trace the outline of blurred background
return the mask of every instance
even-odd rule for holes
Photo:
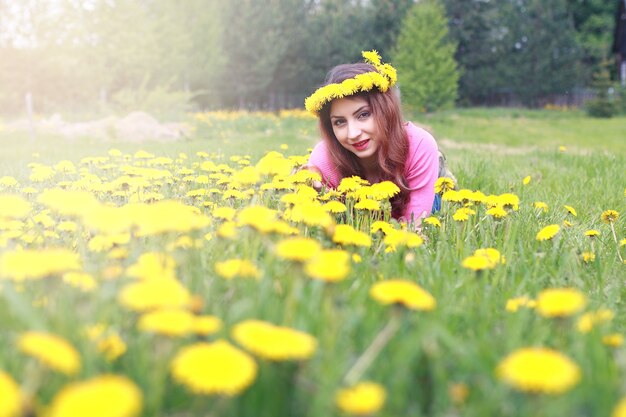
[[[229,0],[0,0],[0,117],[17,118],[29,111],[44,115],[58,113],[79,119],[142,110],[161,118],[175,119],[184,113],[223,109],[273,110],[302,107],[304,98],[322,83],[328,69],[340,63],[361,61],[361,51],[375,49],[399,70],[399,82],[405,104],[413,110],[429,112],[452,107],[495,106],[546,107],[596,105],[609,112],[617,112],[624,88],[620,87],[618,64],[620,48],[626,48],[623,0]]]

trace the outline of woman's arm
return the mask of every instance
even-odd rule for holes
[[[338,186],[340,178],[336,168],[333,164],[328,153],[325,142],[321,141],[316,145],[310,155],[307,163],[303,168],[319,173],[322,177],[322,184],[330,188],[335,188]]]
[[[409,138],[409,153],[405,167],[405,177],[410,190],[409,200],[404,210],[403,217],[409,222],[412,217],[417,226],[421,222],[421,218],[427,217],[431,213],[435,195],[434,190],[434,185],[437,179],[439,166],[438,149],[436,142],[432,135],[423,129],[411,125],[407,130]]]

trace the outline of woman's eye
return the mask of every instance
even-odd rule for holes
[[[335,120],[333,124],[336,126],[340,126],[345,123],[344,122],[343,120]]]
[[[368,112],[363,112],[359,114],[359,118],[363,119],[369,117],[370,113]]]

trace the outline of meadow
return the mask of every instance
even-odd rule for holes
[[[441,184],[442,210],[425,220],[418,233],[388,218],[391,185],[372,186],[350,178],[337,190],[314,191],[308,171],[295,172],[318,139],[316,121],[302,112],[264,113],[220,112],[189,115],[194,134],[184,141],[131,143],[37,137],[0,130],[0,321],[0,416],[316,416],[368,415],[389,416],[626,416],[625,286],[626,272],[626,118],[592,119],[575,110],[465,109],[408,118],[432,131],[458,180],[458,191]]]

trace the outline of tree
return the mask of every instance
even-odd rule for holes
[[[572,17],[578,43],[582,49],[581,70],[581,76],[583,81],[586,85],[593,82],[593,74],[604,71],[603,62],[609,58],[611,39],[613,34],[614,20],[614,15],[619,1],[595,0],[567,0],[567,5],[569,12]]]
[[[449,40],[447,21],[444,6],[437,0],[423,0],[413,6],[407,15],[402,25],[392,62],[396,65],[399,75],[399,84],[401,89],[403,102],[409,109],[429,112],[453,106],[457,97],[459,73],[454,57],[456,45]]]
[[[501,75],[496,69],[496,64],[503,58],[502,49],[499,43],[504,33],[501,23],[499,8],[500,2],[487,2],[483,0],[444,0],[449,20],[450,37],[457,43],[455,58],[459,66],[462,74],[459,83],[459,96],[461,104],[481,104],[486,102],[491,94],[506,83],[501,80]]]
[[[578,65],[580,53],[572,20],[566,6],[566,0],[509,0],[501,5],[502,21],[501,27],[503,34],[502,39],[499,43],[503,53],[495,67],[503,76],[501,80],[506,83],[501,86],[505,87],[525,105],[534,106],[541,104],[541,100],[552,94],[562,94],[580,84]]]

